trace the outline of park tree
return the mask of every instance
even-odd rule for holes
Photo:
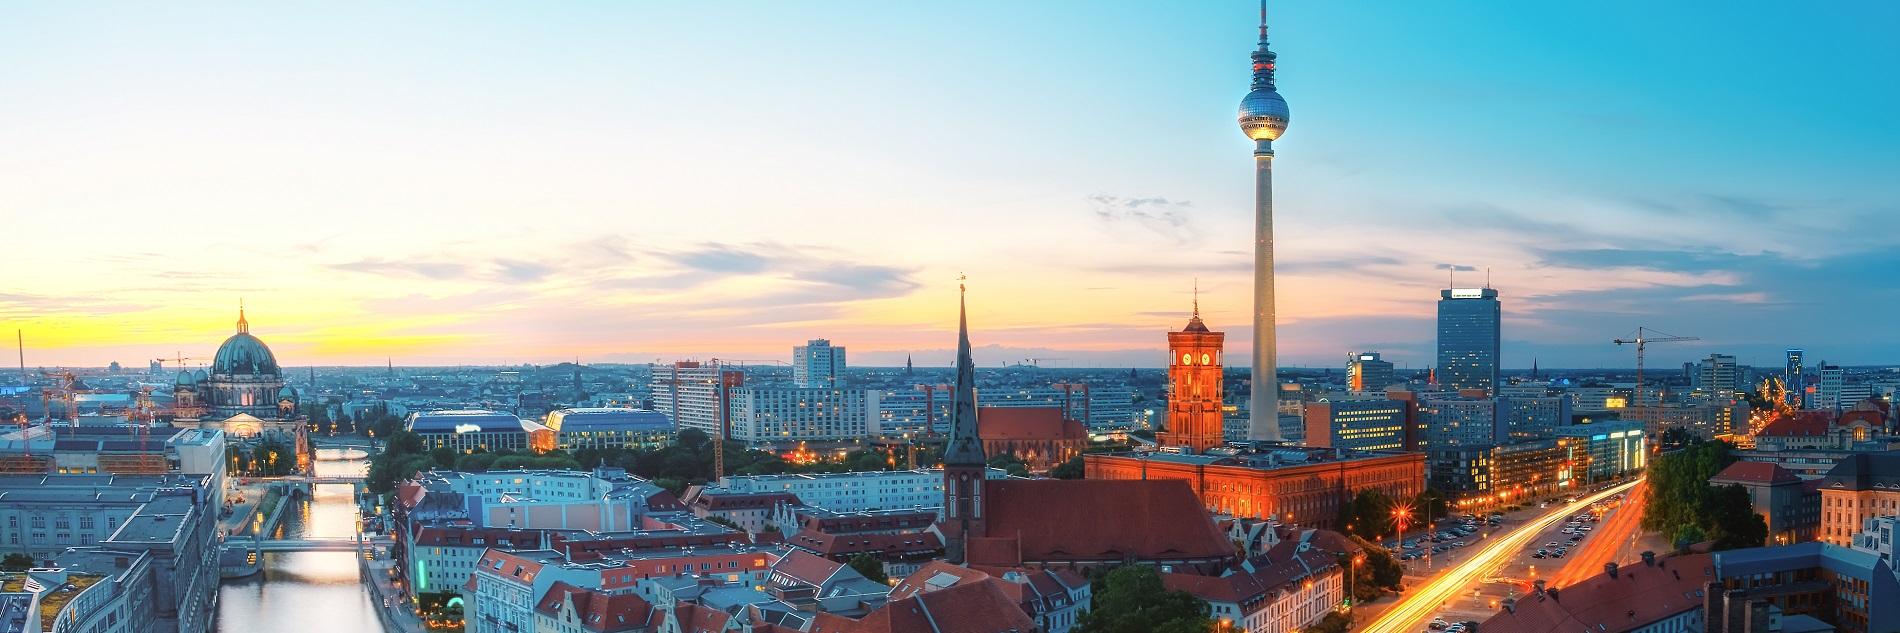
[[[1167,590],[1155,568],[1147,565],[1127,565],[1115,569],[1102,578],[1099,589],[1094,592],[1093,609],[1081,618],[1078,629],[1082,633],[1201,633],[1209,630],[1212,626],[1206,602],[1186,592]]]
[[[883,563],[875,557],[866,553],[860,553],[850,558],[847,565],[868,579],[885,584],[889,584],[889,578],[885,571]]]
[[[1371,540],[1381,538],[1393,533],[1391,515],[1395,505],[1392,499],[1376,489],[1361,490],[1350,502],[1341,506],[1338,524],[1346,534]]]
[[[1049,471],[1049,477],[1057,479],[1083,479],[1085,474],[1084,458],[1078,455],[1056,466]]]

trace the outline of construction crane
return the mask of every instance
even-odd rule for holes
[[[175,364],[178,369],[185,369],[185,361],[200,361],[209,359],[190,357],[183,357],[181,352],[175,354],[175,358],[157,358],[152,361],[162,364],[171,363]]]
[[[1071,398],[1073,391],[1078,388],[1081,390],[1083,399],[1083,412],[1080,421],[1086,425],[1091,421],[1090,396],[1090,384],[1079,382],[1075,383],[1067,382],[1059,382],[1051,385],[1053,387],[1062,391],[1064,398],[1062,410],[1065,418],[1074,419]]]
[[[1643,394],[1643,386],[1644,364],[1646,345],[1652,343],[1695,341],[1702,340],[1698,337],[1688,336],[1676,336],[1639,326],[1633,339],[1616,339],[1612,341],[1618,345],[1634,344],[1636,351],[1636,363],[1637,374],[1632,406],[1640,406],[1644,403]],[[1649,333],[1658,334],[1662,336],[1650,336]]]

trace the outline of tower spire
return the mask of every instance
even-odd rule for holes
[[[240,297],[240,311],[239,318],[237,322],[237,333],[248,333],[249,327],[245,314],[243,299]]]
[[[1195,278],[1193,289],[1193,298],[1192,317],[1199,318],[1198,299],[1198,278]]]
[[[957,373],[951,415],[951,435],[945,450],[944,461],[946,465],[985,465],[986,460],[977,429],[978,420],[975,408],[974,383],[974,365],[968,333],[966,298],[967,290],[963,282],[967,277],[959,275],[959,337],[956,362]]]

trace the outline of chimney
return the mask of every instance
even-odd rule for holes
[[[1546,580],[1541,578],[1533,581],[1533,586],[1536,594],[1541,594],[1545,593],[1546,584]]]
[[[1515,604],[1516,600],[1513,598],[1506,598],[1501,603],[1504,609],[1508,613],[1515,613]]]
[[[1748,620],[1745,633],[1770,633],[1770,605],[1764,600],[1753,600],[1747,605],[1748,615]]]
[[[1558,587],[1551,587],[1546,590],[1546,594],[1554,601],[1560,602],[1559,589]]]
[[[1724,605],[1722,584],[1718,581],[1711,581],[1704,584],[1704,602],[1703,609],[1704,629],[1706,633],[1724,633]]]
[[[1614,562],[1609,562],[1604,564],[1605,572],[1613,579],[1618,578],[1618,565]]]
[[[1645,550],[1641,555],[1642,560],[1646,566],[1654,566],[1656,563],[1656,557],[1653,551]]]

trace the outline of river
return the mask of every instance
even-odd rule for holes
[[[324,633],[384,631],[361,579],[358,555],[350,552],[295,552],[265,554],[261,573],[247,578],[223,581],[219,594],[218,629],[226,633]],[[359,514],[348,484],[318,484],[314,500],[298,500],[288,507],[275,537],[347,537],[355,535]],[[346,459],[340,450],[319,449],[314,467],[318,476],[360,475],[368,466],[363,459]]]

